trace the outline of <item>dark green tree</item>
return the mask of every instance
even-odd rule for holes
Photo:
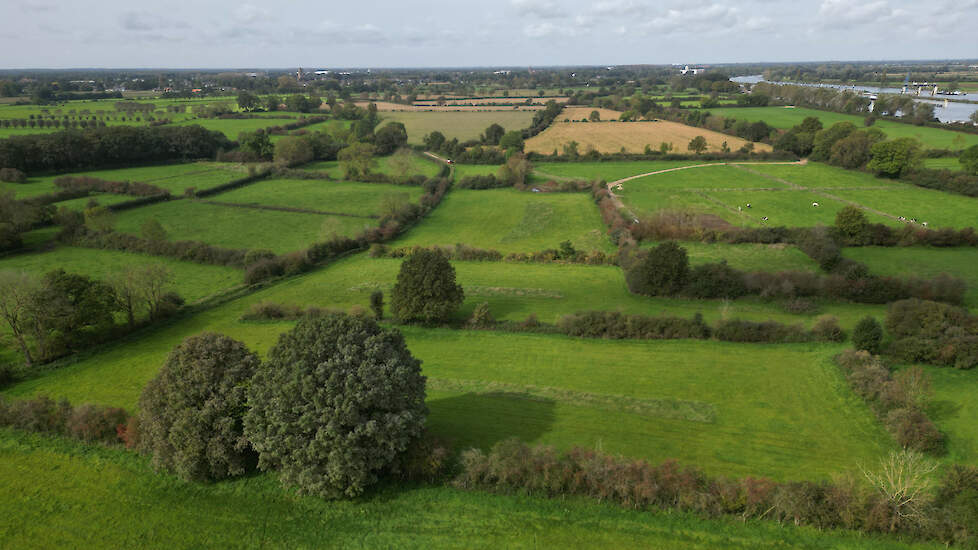
[[[186,480],[215,480],[241,475],[254,466],[255,452],[244,435],[243,418],[247,400],[247,388],[260,363],[258,357],[240,342],[219,334],[204,333],[187,338],[173,350],[157,376],[146,385],[139,402],[140,448],[153,456],[154,466],[174,472]]]
[[[453,267],[441,252],[422,249],[411,254],[401,265],[397,280],[391,294],[391,312],[399,319],[405,321],[417,320],[426,322],[447,320],[456,312],[464,298],[463,288],[456,283],[456,275]]]
[[[857,238],[864,234],[869,224],[869,222],[864,212],[859,208],[851,205],[847,205],[837,213],[835,221],[835,226],[845,235],[851,238]]]
[[[958,158],[963,170],[968,174],[978,176],[978,145],[975,145],[963,150]]]
[[[883,330],[880,324],[875,318],[867,316],[860,320],[855,327],[853,332],[852,339],[854,347],[858,350],[864,350],[874,354],[879,353],[883,334]]]
[[[482,137],[482,143],[489,145],[498,145],[500,140],[505,134],[505,130],[501,125],[494,123],[487,127]]]
[[[920,144],[915,138],[901,138],[899,139],[877,143],[871,147],[871,159],[867,165],[868,169],[881,176],[892,178],[897,178],[912,170],[920,163]]]
[[[645,253],[640,254],[626,272],[626,281],[629,288],[633,293],[648,295],[673,295],[678,293],[684,288],[688,281],[690,270],[689,262],[686,250],[674,242],[669,241],[659,245]]]
[[[512,150],[522,152],[524,149],[524,140],[520,131],[510,131],[503,135],[499,142],[500,147],[505,150]]]
[[[421,375],[420,362],[411,355],[399,330],[384,330],[368,317],[331,314],[323,317],[305,317],[290,331],[282,335],[252,380],[248,403],[250,408],[245,417],[245,433],[259,454],[259,468],[280,470],[282,483],[295,486],[303,493],[333,498],[359,495],[391,468],[399,457],[422,433],[427,411],[425,404],[425,377]]]
[[[240,149],[254,155],[260,160],[271,160],[275,151],[275,147],[267,133],[262,130],[239,134],[238,140]]]
[[[375,133],[373,142],[377,149],[377,153],[381,155],[386,155],[391,153],[407,144],[408,136],[404,124],[397,122],[389,122],[382,127]]]
[[[695,136],[689,143],[687,149],[697,154],[701,153],[707,149],[707,142],[704,136]]]
[[[380,320],[383,319],[384,307],[384,298],[383,291],[378,290],[371,293],[370,298],[370,306],[376,320]]]

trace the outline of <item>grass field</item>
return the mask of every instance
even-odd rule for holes
[[[504,253],[515,252],[532,252],[547,249],[556,249],[562,241],[569,240],[579,249],[612,251],[613,247],[607,237],[597,209],[589,195],[582,193],[537,194],[509,189],[490,190],[454,190],[446,196],[442,204],[421,223],[396,242],[394,246],[431,245],[451,245],[461,243],[481,248],[495,249]]]
[[[51,251],[14,255],[0,259],[0,270],[12,270],[23,271],[40,276],[52,270],[61,268],[71,273],[77,273],[104,280],[109,275],[124,268],[150,264],[162,264],[172,271],[174,290],[188,302],[194,302],[241,284],[242,274],[240,270],[228,267],[205,265],[155,256],[120,251],[67,247],[59,247]]]
[[[611,161],[609,162],[542,162],[534,164],[534,173],[544,176],[552,176],[573,179],[614,181],[624,178],[646,173],[689,165],[701,164],[695,161]]]
[[[241,132],[253,132],[260,129],[296,122],[297,119],[291,118],[282,118],[260,117],[259,118],[239,119],[223,119],[201,118],[189,119],[177,124],[182,125],[198,125],[210,130],[215,130],[224,133],[230,140],[236,140]]]
[[[916,247],[899,248],[881,247],[851,247],[843,249],[843,253],[846,257],[866,264],[872,273],[883,275],[904,276],[911,274],[916,277],[929,278],[944,273],[963,279],[967,283],[966,305],[973,308],[978,307],[978,272],[975,268],[978,264],[978,249],[966,247],[942,248]]]
[[[441,169],[441,165],[435,161],[427,157],[420,155],[413,155],[411,169],[406,175],[423,175],[431,177],[436,176]],[[337,179],[342,179],[344,175],[338,161],[318,161],[301,166],[300,169],[310,171],[325,172]],[[385,156],[381,157],[376,157],[376,165],[371,171],[390,175],[395,175],[394,170],[390,162],[393,156]]]
[[[187,187],[193,187],[199,190],[208,189],[248,175],[243,170],[229,164],[204,162],[169,164],[109,170],[99,170],[71,173],[72,176],[85,176],[114,181],[136,181],[146,183],[169,190],[174,195],[181,195]],[[13,190],[16,198],[20,199],[52,192],[57,190],[53,182],[60,175],[47,175],[36,177],[31,177],[23,184],[0,182],[0,191]],[[135,197],[127,197],[123,200],[131,200]]]
[[[660,209],[686,209],[719,216],[736,225],[785,225],[789,226],[832,225],[837,212],[847,204],[862,206],[871,222],[898,225],[903,223],[895,219],[900,216],[927,221],[931,227],[968,227],[976,224],[974,212],[978,211],[978,199],[950,194],[874,177],[867,173],[851,171],[816,163],[804,165],[753,165],[737,167],[726,166],[695,168],[654,175],[626,182],[622,191],[617,192],[626,205],[638,214],[647,214]],[[811,206],[816,201],[820,207]]]
[[[522,129],[529,126],[535,112],[527,110],[505,110],[503,111],[442,112],[389,112],[382,115],[383,121],[394,121],[403,123],[407,131],[409,144],[421,144],[424,136],[436,130],[441,132],[450,140],[457,137],[461,141],[478,139],[488,126],[494,123],[499,124],[509,131]]]
[[[267,179],[215,196],[214,200],[230,203],[301,208],[324,212],[366,216],[382,214],[382,205],[386,198],[403,197],[410,202],[417,203],[423,191],[421,187],[366,183],[357,183],[320,180]],[[376,222],[367,221],[363,223],[376,225]]]
[[[978,425],[973,421],[978,413],[978,379],[973,371],[964,371],[951,368],[921,365],[931,377],[933,396],[928,412],[929,416],[947,436],[948,461],[978,465]]]
[[[346,309],[353,305],[366,306],[371,291],[390,288],[396,279],[400,260],[369,259],[362,254],[338,262],[327,268],[294,278],[162,328],[143,338],[120,345],[61,369],[56,374],[28,381],[11,388],[13,394],[47,393],[76,400],[88,400],[132,407],[142,387],[160,365],[170,349],[187,336],[205,330],[219,331],[241,339],[258,350],[265,350],[273,344],[287,323],[246,323],[238,320],[254,303],[271,302]],[[621,270],[615,267],[563,265],[514,264],[495,262],[455,262],[458,280],[465,290],[466,300],[457,317],[468,317],[477,304],[487,301],[494,316],[502,320],[522,320],[532,313],[544,322],[554,322],[562,315],[590,309],[614,310],[651,315],[675,315],[689,318],[699,311],[709,323],[721,318],[739,318],[810,324],[817,315],[791,315],[783,312],[778,303],[751,299],[731,301],[645,298],[627,292]],[[844,327],[850,328],[865,315],[883,316],[884,307],[838,303],[822,305],[820,313],[836,315]],[[107,376],[113,380],[112,384],[103,383]]]
[[[819,272],[819,267],[811,258],[793,246],[782,244],[773,245],[753,243],[734,244],[716,243],[706,243],[695,241],[684,241],[679,243],[687,252],[691,265],[695,266],[699,264],[717,262],[724,260],[733,268],[745,271],[802,271]],[[646,248],[655,246],[660,243],[644,241],[641,245]]]
[[[473,165],[455,164],[454,167],[455,180],[456,182],[465,177],[480,175],[495,175],[498,171],[500,167],[499,165]]]
[[[755,107],[753,108],[713,108],[708,111],[713,114],[739,120],[755,121],[762,120],[772,126],[779,128],[789,128],[801,123],[806,117],[813,116],[820,119],[824,127],[828,127],[838,122],[850,121],[859,128],[863,128],[864,117],[803,108],[769,107]],[[910,137],[918,139],[928,148],[955,150],[978,144],[978,135],[920,126],[884,120],[878,120],[873,127],[881,130],[891,139]]]
[[[196,240],[223,247],[241,249],[268,249],[281,253],[302,249],[335,233],[343,235],[352,235],[362,230],[365,225],[374,226],[373,220],[358,218],[274,211],[249,208],[212,205],[197,201],[175,200],[122,212],[116,215],[115,229],[121,232],[138,234],[141,226],[147,219],[156,218],[166,230],[170,240]]]
[[[525,151],[549,154],[556,150],[563,155],[563,146],[572,141],[577,141],[579,152],[584,153],[592,148],[601,153],[616,153],[624,148],[626,152],[642,153],[647,144],[656,150],[662,142],[672,143],[678,153],[687,152],[687,145],[695,136],[703,136],[707,140],[709,152],[720,151],[722,142],[726,142],[732,150],[737,150],[747,142],[739,138],[704,129],[667,121],[644,122],[606,122],[592,123],[570,122],[556,122],[541,133],[526,141]],[[755,151],[770,151],[770,146],[756,142]]]
[[[954,171],[958,171],[962,170],[962,166],[956,156],[951,158],[930,158],[924,159],[924,167],[931,169],[945,169]]]
[[[0,512],[6,520],[0,527],[0,535],[6,547],[85,548],[312,548],[327,545],[334,548],[638,548],[729,549],[734,550],[856,548],[871,550],[936,550],[939,546],[903,543],[898,540],[848,532],[784,526],[769,521],[745,523],[735,519],[706,520],[691,514],[636,511],[580,499],[553,500],[462,491],[441,487],[387,485],[353,501],[327,501],[313,497],[300,497],[280,487],[273,475],[260,475],[209,485],[191,483],[153,472],[148,459],[120,450],[84,446],[63,440],[0,431],[0,483],[5,489]]]

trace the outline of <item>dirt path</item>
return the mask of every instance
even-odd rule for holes
[[[431,152],[425,151],[424,154],[438,162],[448,165],[450,170],[449,176],[449,180],[454,181],[455,171],[455,165],[449,161],[449,160]]]

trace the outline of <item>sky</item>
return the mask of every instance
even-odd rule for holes
[[[221,0],[0,0],[0,68],[143,67],[203,68],[328,67],[445,67],[594,65],[908,59],[978,58],[978,0],[704,0],[480,0],[336,1],[324,0],[232,1]]]

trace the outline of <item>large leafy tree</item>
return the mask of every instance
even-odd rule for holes
[[[688,281],[690,271],[689,262],[686,250],[674,242],[670,241],[661,244],[638,257],[626,272],[626,281],[630,290],[635,293],[649,295],[673,295],[681,291]]]
[[[444,255],[439,252],[430,250],[418,250],[409,256],[401,265],[396,282],[391,294],[391,311],[399,320],[418,320],[427,322],[445,320],[451,317],[462,303],[464,296],[463,288],[456,283],[456,274],[454,268]]]
[[[260,362],[257,356],[240,342],[219,334],[203,333],[188,338],[172,351],[158,375],[146,385],[140,400],[140,447],[152,455],[155,466],[167,469],[188,480],[215,480],[243,474],[254,465],[255,453],[244,436],[243,419],[247,396],[247,387]]]
[[[877,143],[871,147],[871,159],[866,167],[878,175],[893,178],[899,177],[915,168],[920,161],[920,145],[918,141],[912,138],[902,138],[894,140]]]
[[[397,458],[421,435],[427,412],[425,404],[425,377],[421,375],[420,362],[411,355],[399,331],[383,329],[368,317],[332,314],[321,317],[305,317],[294,329],[282,335],[253,379],[249,392],[249,410],[245,418],[245,433],[258,452],[260,469],[280,469],[282,482],[298,487],[301,492],[332,498],[358,495],[394,465]]]
[[[406,145],[408,138],[407,132],[405,126],[399,122],[390,122],[379,129],[374,136],[374,142],[378,154],[383,155],[389,154]]]

